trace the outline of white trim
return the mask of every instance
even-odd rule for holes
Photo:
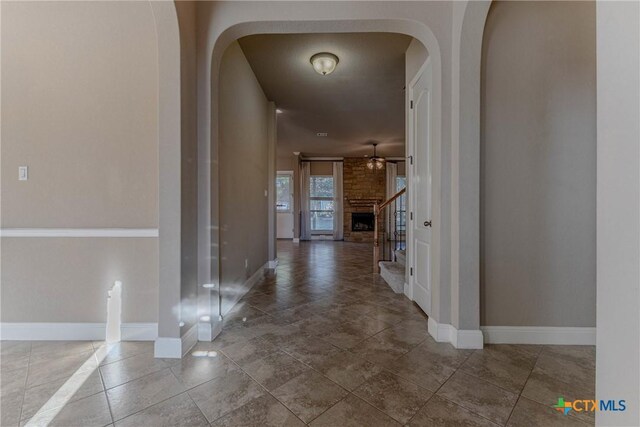
[[[155,340],[154,347],[154,358],[182,358],[182,338],[172,338],[160,337]]]
[[[121,326],[121,341],[154,341],[158,336],[158,323],[123,323]]]
[[[93,237],[133,238],[140,237],[147,238],[160,236],[158,228],[83,228],[79,229],[69,228],[2,228],[0,231],[0,237]]]
[[[520,326],[484,326],[480,328],[484,334],[486,343],[501,344],[536,344],[559,345],[596,345],[596,327],[542,327]]]
[[[454,332],[451,337],[452,339],[451,343],[455,348],[460,349],[482,349],[484,344],[483,334],[481,330],[458,330],[452,326]]]
[[[198,322],[197,336],[198,340],[199,341],[211,342],[215,337],[221,333],[222,329],[222,323],[221,319],[213,319],[208,322]]]
[[[267,268],[270,269],[276,269],[279,262],[277,257],[276,259],[268,261],[267,264]]]
[[[59,340],[78,341],[89,340],[104,340],[106,335],[106,323],[78,323],[56,322],[4,322],[0,324],[0,340],[15,340],[19,341],[30,340],[37,341],[46,340],[50,340],[54,341]],[[153,341],[157,336],[157,323],[125,323],[121,325],[121,335],[122,341]]]
[[[293,238],[293,243],[300,243],[300,238]]]
[[[231,303],[225,303],[226,307],[222,307],[222,316],[226,315],[238,302],[254,285],[264,278],[264,272],[268,267],[269,261],[262,266],[248,279],[241,285],[236,289],[234,289],[234,298]]]
[[[183,356],[189,351],[197,344],[198,340],[198,324],[194,324],[181,338],[182,356]]]
[[[456,349],[483,349],[483,332],[480,330],[458,330],[453,325],[447,324],[442,324],[429,317],[428,322],[428,333],[438,342],[446,342],[451,343]]]

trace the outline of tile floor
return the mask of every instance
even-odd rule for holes
[[[370,245],[318,241],[298,244],[279,242],[279,271],[255,286],[225,319],[223,332],[213,343],[199,343],[194,350],[208,355],[200,358],[190,354],[180,360],[154,359],[152,342],[124,342],[106,350],[101,342],[1,342],[1,426],[44,424],[64,426],[294,426],[308,424],[314,426],[439,426],[443,425],[496,426],[541,426],[594,424],[592,414],[571,412],[567,417],[551,408],[560,395],[568,400],[594,398],[595,354],[594,347],[491,345],[479,351],[457,350],[447,344],[436,343],[427,333],[425,316],[413,303],[391,291],[378,277],[365,273],[372,266]]]

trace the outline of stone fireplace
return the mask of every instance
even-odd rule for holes
[[[352,242],[373,242],[373,223],[371,217],[373,213],[373,204],[384,202],[386,195],[386,172],[385,168],[374,171],[367,168],[367,158],[344,158],[343,181],[344,203],[344,240]],[[370,218],[370,227],[364,227],[361,220],[366,217]],[[382,230],[384,219],[379,217],[378,227]],[[354,218],[361,224],[354,227]]]

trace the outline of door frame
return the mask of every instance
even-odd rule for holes
[[[280,214],[290,214],[292,217],[292,240],[295,235],[295,208],[294,210],[295,202],[295,193],[294,189],[295,185],[294,178],[294,170],[276,170],[276,178],[280,175],[289,175],[291,181],[291,185],[290,189],[291,193],[291,200],[292,204],[289,212],[279,212],[276,206],[276,218]],[[276,222],[276,239],[279,239],[278,235],[277,224],[277,220]],[[276,204],[277,202],[277,193],[276,195]],[[275,191],[277,192],[277,187]]]
[[[440,179],[441,145],[439,126],[440,118],[435,110],[430,107],[430,126],[429,130],[431,147],[431,173],[432,177],[431,190],[431,211],[432,219],[430,262],[431,284],[430,316],[438,316],[438,304],[440,292],[440,242],[441,224]],[[418,219],[413,216],[415,201],[412,189],[414,185],[414,168],[413,161],[415,153],[413,149],[415,138],[414,127],[415,123],[412,105],[414,97],[414,88],[416,84],[429,67],[434,66],[429,56],[407,86],[406,113],[406,152],[407,156],[406,169],[407,189],[408,193],[407,202],[407,211],[409,215],[407,230],[407,243],[406,247],[407,253],[408,267],[415,269],[416,261],[413,246],[413,223]],[[407,270],[406,278],[405,295],[414,302],[414,276]],[[434,81],[432,69],[429,85],[431,91]]]

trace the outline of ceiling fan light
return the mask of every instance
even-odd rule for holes
[[[312,56],[310,60],[313,67],[316,72],[322,75],[326,75],[332,73],[335,69],[339,61],[338,57],[330,53],[324,52],[322,53],[318,53]]]

